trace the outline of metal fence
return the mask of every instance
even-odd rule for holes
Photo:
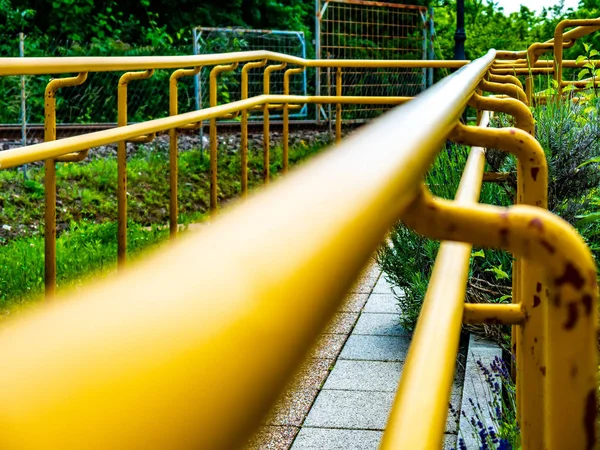
[[[316,50],[317,58],[326,59],[405,59],[410,60],[433,59],[432,45],[433,19],[426,7],[361,0],[316,0]],[[427,69],[415,68],[366,70],[359,68],[341,73],[341,89],[343,95],[401,96],[414,96],[427,87],[429,79]],[[355,120],[363,121],[377,116],[389,108],[381,105],[364,105],[345,108],[342,113],[345,122]],[[340,75],[327,70],[317,73],[316,92],[330,95],[336,91],[336,77]],[[330,107],[327,112],[321,111],[322,116],[335,116]]]
[[[194,54],[212,54],[242,51],[263,50],[304,58],[308,55],[304,33],[299,31],[269,30],[262,30],[238,28],[227,28],[197,27],[193,30]],[[225,102],[238,100],[242,98],[239,80],[241,71],[240,67],[223,76],[218,93],[219,102]],[[197,108],[210,106],[208,89],[209,79],[209,70],[204,68],[193,78],[197,95]],[[263,94],[264,78],[263,70],[251,70],[248,74],[248,97]],[[290,82],[290,94],[297,95],[308,95],[307,74],[305,72],[299,76],[291,77]],[[274,71],[270,76],[270,93],[275,94],[283,94],[283,71]],[[307,117],[307,106],[305,105],[298,111],[290,114],[290,118],[302,119]],[[252,112],[250,116],[258,116],[259,112]],[[270,117],[281,117],[278,113]]]

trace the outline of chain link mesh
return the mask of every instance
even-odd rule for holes
[[[198,54],[209,54],[259,50],[265,50],[303,58],[306,58],[306,45],[303,33],[294,31],[262,30],[256,30],[236,28],[213,28],[200,27],[196,29],[198,44]],[[219,104],[241,99],[241,65],[235,71],[220,74],[217,95]],[[263,94],[263,80],[264,68],[257,68],[249,71],[248,76],[248,95],[251,97]],[[306,74],[297,74],[290,77],[290,95],[307,95]],[[200,88],[202,107],[209,107],[209,76],[211,68],[203,68],[200,73]],[[288,68],[270,73],[270,94],[283,94],[283,73]],[[299,112],[289,114],[291,118],[306,118],[306,107]],[[252,115],[263,114],[259,111],[250,114]],[[272,117],[278,117],[275,111]]]
[[[330,0],[325,3],[325,8],[320,20],[320,57],[324,59],[420,60],[426,59],[428,44],[426,7],[357,0]],[[368,96],[414,96],[426,88],[426,69],[396,68],[353,68],[344,70],[342,74],[342,95],[349,96],[357,95]],[[345,122],[369,120],[390,108],[383,105],[344,105],[342,114]],[[327,95],[336,95],[336,70],[320,69],[320,93]]]

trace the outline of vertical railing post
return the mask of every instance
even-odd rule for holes
[[[341,103],[336,103],[336,142],[340,142],[342,138],[342,107]],[[338,66],[336,73],[336,96],[341,97],[342,95],[342,68]]]
[[[270,125],[269,114],[269,105],[268,102],[264,104],[263,111],[263,158],[264,162],[263,175],[263,180],[265,184],[268,184],[270,179]],[[264,95],[270,95],[270,76],[271,72],[284,69],[287,65],[285,62],[281,64],[273,65],[266,67],[264,74],[264,80],[263,91]]]
[[[217,165],[218,152],[217,129],[217,118],[211,118],[210,121],[210,209],[211,213],[215,213],[218,205],[218,169]],[[213,68],[210,73],[210,107],[217,106],[217,79],[219,74],[224,72],[236,70],[238,62],[227,65],[220,65]]]
[[[289,159],[289,105],[286,101],[283,105],[283,126],[282,158],[283,160],[282,171],[285,175],[288,171]],[[284,74],[284,83],[283,94],[287,97],[290,93],[290,75],[293,74],[303,73],[306,77],[306,72],[305,68],[295,68],[286,70]]]
[[[45,227],[44,231],[45,245],[45,294],[47,299],[51,299],[54,296],[56,287],[56,172],[55,159],[51,158],[45,161]],[[52,80],[47,85],[45,90],[44,117],[44,141],[47,142],[56,140],[56,93],[59,88],[81,85],[87,78],[87,72],[83,72],[78,75],[79,76]]]
[[[26,102],[26,79],[24,75],[22,75],[20,80],[21,86],[21,142],[22,146],[27,146],[27,125]],[[22,59],[25,55],[24,43],[25,37],[24,33],[20,32],[19,35],[19,55]],[[27,173],[28,165],[24,164],[22,167],[23,176],[25,181],[27,178]]]
[[[169,169],[170,191],[169,222],[169,230],[171,239],[176,237],[178,229],[178,131],[176,127],[169,130]],[[200,66],[193,69],[178,69],[171,74],[169,84],[169,115],[174,116],[178,114],[178,80],[185,76],[193,76],[196,78],[202,67]],[[200,122],[200,129],[202,127]]]
[[[240,150],[241,164],[241,193],[243,197],[247,196],[248,188],[248,110],[244,108],[241,112],[241,146]],[[242,67],[241,74],[241,99],[243,100],[248,98],[249,94],[248,82],[250,69],[266,66],[267,60],[261,60],[263,61],[247,63]]]
[[[117,146],[118,180],[117,196],[118,204],[118,231],[117,235],[118,247],[117,252],[118,268],[122,269],[126,263],[127,241],[127,166],[126,141],[118,141]],[[127,101],[127,89],[129,81],[147,79],[151,77],[154,71],[152,69],[141,72],[128,72],[122,75],[119,80],[117,96],[118,102],[118,127],[126,126],[128,122]]]

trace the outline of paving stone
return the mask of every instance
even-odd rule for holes
[[[370,275],[366,275],[358,279],[351,289],[350,293],[367,293],[367,294],[371,293],[377,281],[378,277]]]
[[[401,313],[398,301],[392,294],[371,294],[368,299],[363,311],[371,313],[393,313],[397,314]]]
[[[350,391],[322,390],[319,394],[305,421],[303,426],[325,428],[336,428],[370,430],[384,430],[395,394],[391,392],[364,392]]]
[[[371,313],[363,312],[360,317],[353,331],[353,334],[372,335],[405,336],[411,336],[411,333],[400,326],[399,322],[400,318],[400,314],[378,313]]]
[[[483,413],[478,411],[477,417],[483,417],[482,421],[486,427],[493,424],[491,417],[493,414],[488,405],[492,401],[490,389],[492,388],[485,381],[484,376],[477,365],[477,361],[480,361],[485,367],[489,368],[495,357],[501,358],[502,354],[501,348],[489,341],[477,340],[471,334],[469,345],[465,370],[465,375],[462,396],[461,410],[467,417],[461,415],[459,424],[462,431],[461,436],[465,441],[467,448],[479,448],[479,442],[472,436],[472,432],[471,424],[467,421],[476,416],[476,411],[469,399],[476,405],[478,405],[483,409]]]
[[[323,389],[340,390],[369,391],[380,391],[395,392],[398,386],[403,364],[396,362],[364,361],[338,360],[327,379]]]
[[[347,337],[346,335],[336,334],[323,334],[319,339],[313,350],[311,354],[313,358],[326,359],[334,359],[338,356]]]
[[[443,450],[455,450],[457,445],[457,436],[456,434],[446,433],[444,436],[443,446]]]
[[[281,397],[275,407],[270,413],[265,422],[266,425],[289,426],[301,426],[313,403],[318,393],[318,389],[303,388],[305,389],[295,389],[287,392]]]
[[[340,359],[353,360],[380,361],[404,361],[407,353],[410,342],[409,337],[397,336],[381,336],[359,335],[351,335],[348,339],[340,355]]]
[[[352,330],[358,318],[358,313],[337,312],[334,317],[327,327],[324,333],[335,334],[343,334],[348,335]]]
[[[393,285],[387,281],[387,280],[384,274],[382,274],[377,281],[377,282],[372,292],[374,293],[383,294],[393,294]]]
[[[355,293],[353,294],[349,294],[347,298],[342,306],[339,310],[341,312],[361,312],[367,301],[369,294],[363,293]]]
[[[365,430],[352,430],[325,428],[317,428],[303,427],[293,443],[292,450],[377,450],[383,434],[381,431]]]
[[[286,426],[262,426],[254,436],[249,441],[243,450],[285,450],[289,449],[297,434],[298,434],[299,428]]]

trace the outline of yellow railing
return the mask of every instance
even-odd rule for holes
[[[188,234],[116,276],[27,315],[2,330],[0,341],[0,440],[1,449],[237,448],[254,430],[387,232],[399,219],[428,237],[443,240],[381,448],[432,449],[441,447],[461,323],[493,322],[515,325],[518,409],[524,449],[588,449],[596,444],[597,301],[596,268],[587,246],[570,225],[546,211],[548,174],[544,152],[533,136],[533,118],[527,105],[532,99],[515,75],[554,72],[543,60],[522,68],[523,53],[491,52],[473,62],[381,61],[307,61],[266,52],[167,58],[52,58],[8,60],[0,67],[0,74],[80,73],[74,78],[51,82],[46,92],[49,99],[61,85],[83,82],[88,72],[108,70],[145,71],[121,77],[119,128],[58,140],[48,133],[48,142],[0,152],[0,169],[46,159],[46,196],[52,201],[54,161],[79,160],[87,149],[108,143],[151,139],[156,132],[171,132],[171,225],[176,231],[176,131],[210,119],[213,142],[216,136],[215,118],[242,112],[242,159],[247,143],[247,111],[259,106],[268,120],[268,107],[282,107],[284,111],[304,103],[405,103],[247,200],[214,218],[210,228]],[[213,87],[219,73],[241,63],[287,70],[290,75],[308,67],[333,67],[342,77],[342,67],[463,67],[414,99],[379,97],[323,97],[271,95],[266,82],[264,95],[178,115],[175,99],[169,117],[126,126],[126,82],[152,76],[152,70],[172,68],[171,93],[180,77],[193,75],[200,65],[213,65]],[[513,305],[464,305],[471,245],[504,249],[514,254]],[[446,139],[473,146],[454,201],[435,199],[421,183]],[[504,174],[483,174],[486,146],[513,153],[517,159],[517,205],[505,208],[477,204],[483,178],[501,179]],[[516,128],[486,129],[491,111],[513,115]],[[552,42],[561,46],[599,28],[587,22]],[[458,123],[467,104],[479,110],[477,127]],[[216,187],[216,146],[211,147],[212,181]],[[119,143],[119,171],[125,170],[124,145]],[[119,180],[119,192],[126,192],[126,180]],[[118,241],[123,245],[124,227],[121,222]],[[49,107],[46,124],[52,124],[53,110]],[[496,93],[498,97],[482,97],[482,91]],[[120,221],[127,205],[119,204]],[[47,211],[46,227],[54,222]]]

